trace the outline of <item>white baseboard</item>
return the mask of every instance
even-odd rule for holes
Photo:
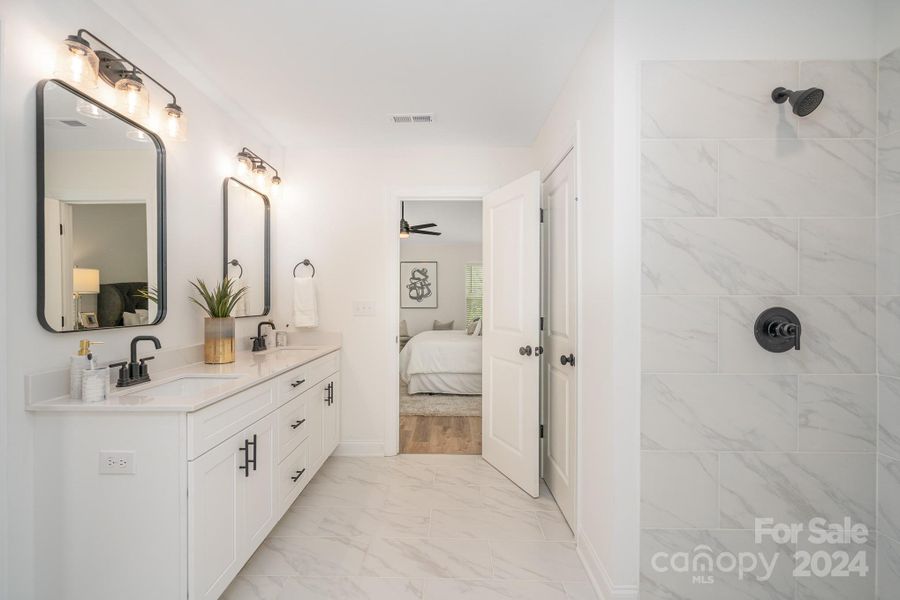
[[[600,600],[638,600],[638,585],[616,585],[611,579],[607,570],[597,554],[590,541],[583,531],[579,531],[577,538],[577,552],[588,574],[592,587]]]
[[[351,441],[341,442],[333,454],[335,456],[373,456],[384,457],[384,443],[380,441]]]

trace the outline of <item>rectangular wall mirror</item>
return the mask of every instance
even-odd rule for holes
[[[47,330],[59,332],[159,324],[165,316],[165,151],[161,140],[152,132],[58,80],[44,80],[37,87],[38,319]]]
[[[238,287],[247,287],[248,291],[243,300],[236,306],[233,316],[238,317],[262,316],[268,314],[270,309],[270,206],[268,197],[234,178],[225,178],[223,186],[224,218],[224,276],[238,281]]]

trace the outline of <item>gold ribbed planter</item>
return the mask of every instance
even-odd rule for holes
[[[205,364],[226,364],[235,362],[235,318],[230,316],[225,318],[205,318],[204,327],[205,339],[204,348]]]

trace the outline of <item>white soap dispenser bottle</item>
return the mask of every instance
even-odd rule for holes
[[[91,367],[91,358],[89,358],[92,344],[100,344],[103,342],[94,342],[89,340],[83,339],[80,343],[79,349],[77,354],[70,357],[70,398],[76,400],[82,400],[82,383],[84,371]]]

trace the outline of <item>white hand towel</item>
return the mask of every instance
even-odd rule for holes
[[[237,317],[242,317],[247,315],[247,307],[246,294],[244,294],[235,305],[232,316]],[[239,278],[233,278],[233,290],[236,291],[244,287],[246,287],[243,281]]]
[[[302,278],[294,278],[294,292],[293,325],[296,327],[317,327],[319,324],[315,286],[313,278],[309,277]]]

